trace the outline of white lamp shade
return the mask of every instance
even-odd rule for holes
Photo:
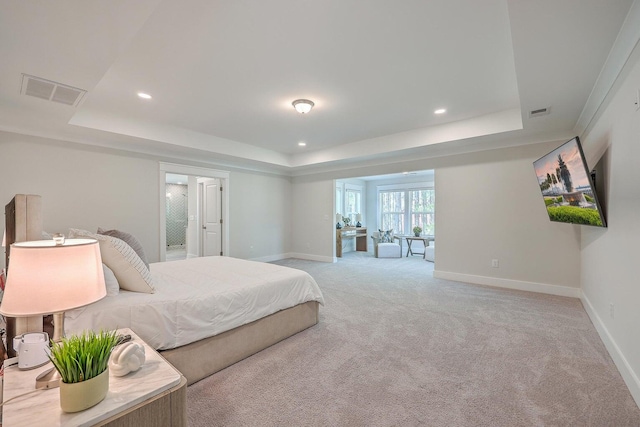
[[[100,250],[98,242],[92,239],[68,239],[61,245],[56,245],[53,240],[24,242],[11,244],[11,257],[4,294],[0,308],[0,313],[7,316],[22,317],[61,312],[90,304],[106,296],[106,290]]]
[[[341,222],[342,220],[342,215],[338,213],[336,215],[336,222]]]
[[[360,214],[356,214],[356,221],[361,222],[362,220],[362,215]]]

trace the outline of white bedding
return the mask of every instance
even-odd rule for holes
[[[184,260],[150,264],[150,269],[156,293],[148,294],[120,290],[119,295],[106,297],[91,305],[67,312],[65,316],[65,332],[69,335],[89,329],[97,330],[129,327],[152,347],[159,350],[179,347],[226,331],[304,302],[315,301],[324,304],[323,296],[315,280],[306,272],[282,266],[227,257],[203,257]]]

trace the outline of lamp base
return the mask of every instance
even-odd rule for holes
[[[60,385],[61,378],[58,372],[55,368],[51,368],[37,376],[36,381],[36,389],[49,389],[58,388]]]

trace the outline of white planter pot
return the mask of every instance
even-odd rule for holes
[[[82,411],[96,405],[105,398],[109,388],[109,369],[107,368],[103,373],[91,379],[77,383],[68,383],[60,382],[60,405],[62,410],[69,413]]]

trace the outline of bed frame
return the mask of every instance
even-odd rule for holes
[[[250,323],[202,340],[173,349],[159,352],[164,357],[186,377],[189,385],[225,368],[293,335],[318,323],[318,314],[319,302],[311,301],[275,313]]]
[[[189,385],[196,382],[318,323],[319,302],[311,301],[275,313],[250,323],[202,340],[173,349],[159,352],[163,356],[186,377]],[[41,201],[40,196],[17,195],[6,208],[7,245],[17,241],[41,239],[42,227]],[[39,324],[31,324],[19,333],[42,331],[43,326],[42,319],[38,317]],[[11,331],[12,337],[7,330],[7,342],[11,344],[15,331]],[[12,345],[7,349],[10,356],[14,353]],[[9,255],[7,246],[7,267],[9,264]],[[45,321],[45,331],[48,325]],[[29,230],[28,234],[23,230]]]

